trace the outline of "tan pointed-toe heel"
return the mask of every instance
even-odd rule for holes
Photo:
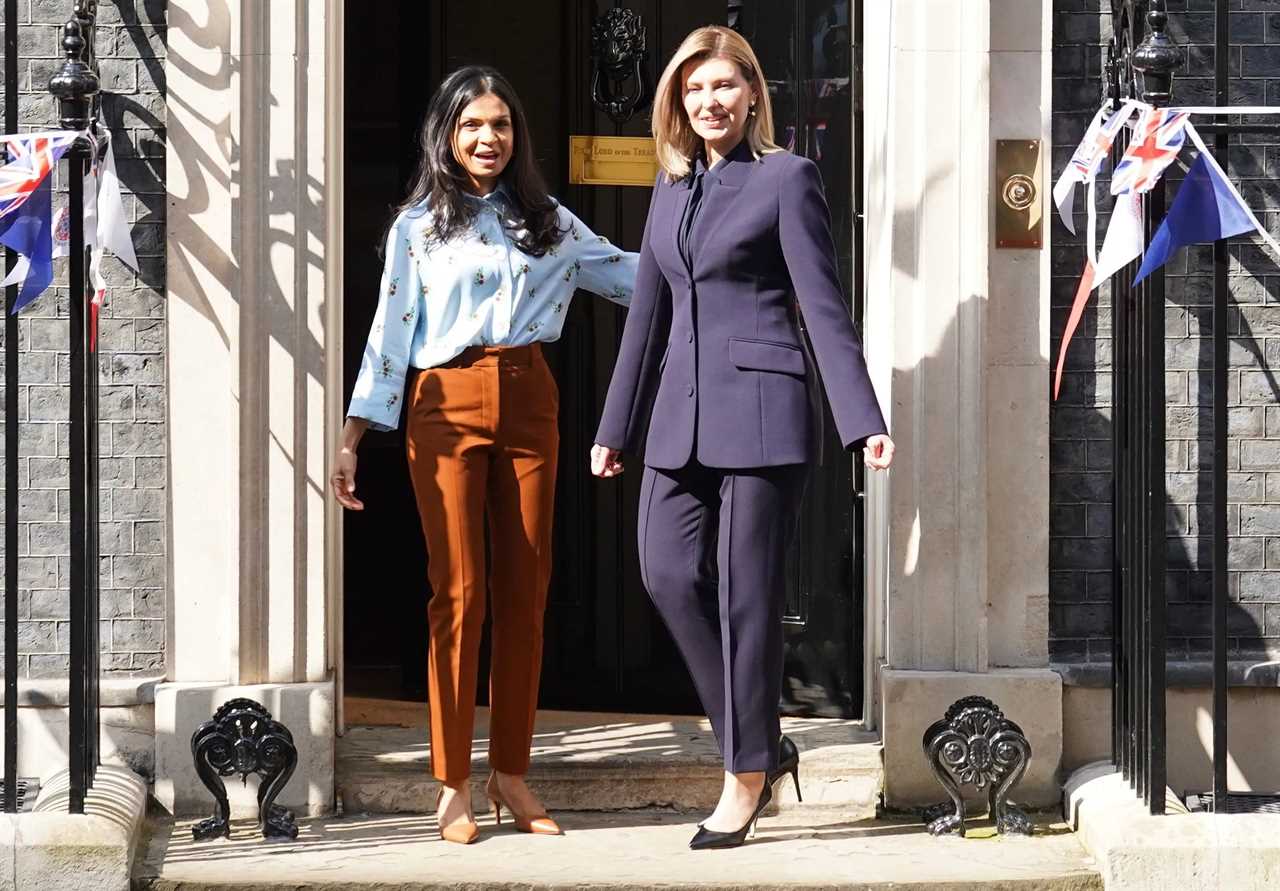
[[[478,825],[472,820],[456,822],[447,826],[439,825],[439,832],[442,840],[459,844],[470,844],[476,841],[479,835]],[[443,784],[438,791],[436,803],[437,818],[439,821],[439,809],[444,789]],[[469,789],[458,794],[469,794]]]
[[[495,774],[491,773],[485,785],[485,794],[493,806],[496,824],[501,825],[503,807],[508,811],[517,830],[524,833],[547,835],[563,835],[563,831],[553,819],[545,813],[532,817],[523,816],[515,811],[503,797],[497,785]]]

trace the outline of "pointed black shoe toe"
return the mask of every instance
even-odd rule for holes
[[[707,850],[731,848],[741,846],[752,831],[762,812],[772,800],[772,787],[767,781],[763,787],[754,812],[743,827],[736,831],[728,832],[712,831],[701,825],[689,844],[691,850]]]

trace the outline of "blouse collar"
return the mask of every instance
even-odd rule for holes
[[[505,181],[500,179],[493,190],[482,196],[464,190],[463,194],[468,198],[492,209],[500,213],[512,203],[510,190]]]

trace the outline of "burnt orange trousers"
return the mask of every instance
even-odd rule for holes
[[[538,345],[509,348],[471,348],[444,366],[421,371],[412,384],[406,432],[409,467],[427,545],[432,596],[428,606],[431,766],[434,777],[454,785],[470,775],[479,650],[488,589],[493,609],[490,693],[490,767],[505,773],[523,775],[528,769],[542,656],[544,611],[551,568],[551,543],[558,446],[558,390]],[[486,574],[484,529],[486,515],[490,534],[491,566]]]

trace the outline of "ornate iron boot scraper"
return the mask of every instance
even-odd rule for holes
[[[1032,824],[1027,815],[1007,802],[1009,791],[1023,777],[1031,757],[1030,744],[1019,726],[1007,718],[993,702],[981,696],[968,696],[952,704],[943,719],[932,724],[923,735],[923,749],[933,772],[952,800],[925,810],[924,818],[933,836],[954,832],[964,838],[965,804],[960,785],[965,784],[987,790],[990,814],[995,820],[998,833],[1032,834]]]
[[[239,773],[243,784],[251,772],[261,777],[257,795],[260,828],[264,838],[296,838],[298,833],[292,812],[273,803],[296,769],[298,755],[290,731],[281,723],[274,720],[264,706],[250,699],[238,698],[229,701],[219,708],[211,720],[200,725],[192,735],[191,746],[197,774],[215,798],[215,814],[192,828],[194,840],[199,841],[221,836],[230,838],[230,807],[223,778]]]

